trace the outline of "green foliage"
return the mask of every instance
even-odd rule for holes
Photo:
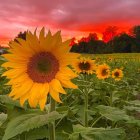
[[[25,140],[26,137],[26,140],[35,140],[39,139],[48,138],[49,134],[48,133],[48,128],[45,126],[41,127],[40,127],[29,131],[22,134],[22,136]]]
[[[9,122],[5,131],[5,133],[3,137],[3,140],[6,140],[11,138],[26,131],[28,131],[35,128],[38,128],[54,121],[62,117],[61,116],[58,112],[52,112],[48,114],[40,112],[35,112],[33,113],[29,113],[20,115],[14,118]]]
[[[62,95],[61,98],[63,102],[62,104],[57,104],[56,111],[49,114],[48,111],[50,107],[48,103],[46,106],[45,111],[41,111],[37,108],[38,109],[31,109],[26,101],[24,107],[20,107],[19,101],[15,101],[6,95],[10,92],[10,87],[5,85],[8,80],[0,76],[1,85],[0,86],[0,139],[7,140],[11,140],[24,139],[28,140],[47,139],[49,134],[48,129],[48,123],[55,121],[56,127],[56,140],[122,140],[140,140],[140,74],[140,61],[139,54],[132,54],[134,55],[126,54],[109,54],[107,55],[89,55],[95,59],[98,64],[107,63],[111,67],[111,71],[116,68],[120,68],[123,67],[124,76],[121,81],[115,81],[111,78],[104,80],[100,80],[94,75],[88,75],[80,74],[73,82],[77,84],[79,88],[77,89],[65,89],[68,95]],[[83,113],[85,109],[84,107],[85,99],[85,94],[88,94],[88,110],[87,108],[88,116],[88,127],[85,127],[84,116],[85,117]],[[6,70],[0,67],[0,75]],[[5,60],[0,56],[0,63],[2,64]]]
[[[130,118],[126,113],[124,110],[121,110],[115,107],[106,106],[102,105],[100,105],[96,107],[99,113],[106,118],[112,121],[113,121],[117,122],[115,121],[125,120],[129,120]]]
[[[89,128],[91,127],[86,128],[80,125],[75,125],[73,129],[74,129],[74,134],[73,132],[70,136],[70,140],[81,140],[79,139],[84,140],[123,140],[125,136],[124,130],[120,128],[116,128],[112,129],[106,128],[107,129],[103,128]]]
[[[1,113],[0,116],[0,126],[5,122],[7,118],[7,114]]]
[[[5,104],[8,106],[12,107],[13,106],[21,107],[19,103],[19,101],[16,101],[12,100],[12,98],[6,95],[0,95],[0,103]]]

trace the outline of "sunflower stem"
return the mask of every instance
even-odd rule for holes
[[[55,122],[50,122],[52,123],[49,123],[48,128],[49,126],[49,140],[55,140]],[[50,96],[50,112],[56,111],[55,110],[55,102]]]
[[[84,106],[84,126],[87,127],[88,127],[88,89],[86,86],[84,89],[84,92],[83,92],[85,96],[85,100],[84,98],[85,101]],[[84,80],[87,81],[88,81],[88,74],[85,73],[84,76]]]
[[[111,91],[110,96],[110,105],[112,108],[113,104],[113,93]]]
[[[84,119],[85,127],[88,127],[88,93],[85,93],[85,102],[84,115]]]

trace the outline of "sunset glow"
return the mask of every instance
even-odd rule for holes
[[[119,32],[128,32],[132,26],[140,24],[140,16],[139,12],[140,2],[139,0],[96,0],[88,0],[84,1],[78,0],[55,0],[51,1],[47,0],[11,0],[1,0],[0,7],[0,16],[1,14],[0,23],[0,45],[7,46],[8,42],[14,38],[21,31],[31,30],[32,31],[37,28],[39,29],[43,26],[53,31],[54,32],[58,30],[62,30],[62,34],[65,39],[75,37],[79,39],[84,36],[88,36],[89,33],[97,33],[99,39],[102,39],[102,34],[108,26],[116,26],[119,28]]]

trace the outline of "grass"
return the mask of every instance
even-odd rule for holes
[[[140,53],[115,53],[113,54],[83,54],[82,56],[90,57],[93,58],[97,58],[98,57],[104,59],[110,58],[121,59],[128,59],[128,60],[132,59],[140,61]]]

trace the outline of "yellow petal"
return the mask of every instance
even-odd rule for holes
[[[77,85],[73,84],[70,80],[63,77],[57,76],[57,78],[65,88],[70,88],[77,89],[78,88]]]
[[[10,62],[6,62],[0,66],[3,66],[1,67],[10,68],[22,68],[20,69],[25,68],[26,68],[26,63],[19,64],[14,62],[15,63]]]
[[[21,46],[18,42],[14,41],[12,41],[9,43],[10,49],[11,51],[11,48],[16,48],[14,47],[18,48],[21,48]]]
[[[20,98],[20,105],[23,106],[25,102],[29,97],[29,93],[26,93],[25,95]]]
[[[47,83],[43,84],[38,84],[38,90],[37,88],[38,94],[38,99],[43,98],[47,96],[49,91],[49,84]]]
[[[70,42],[70,40],[68,40],[64,42],[61,44],[62,45],[57,48],[55,48],[55,51],[53,53],[57,56],[59,55],[57,54],[64,54],[64,55],[70,51],[71,47],[69,46]],[[61,56],[62,55],[60,55],[60,56]]]
[[[26,73],[24,74],[22,74],[17,77],[13,79],[11,79],[11,83],[20,84],[18,83],[27,82],[25,81],[33,82],[28,76]]]
[[[16,38],[16,39],[20,45],[21,44],[23,46],[27,46],[27,44],[25,40],[21,38]]]
[[[28,100],[29,101],[29,105],[33,108],[35,108],[37,106],[38,102],[38,100],[36,99],[34,99],[30,97]]]
[[[24,84],[16,90],[16,93],[14,97],[15,100],[21,97],[27,93],[28,92],[29,92],[32,87],[33,83],[34,82],[29,81],[25,81],[27,82],[24,82]]]
[[[16,90],[12,90],[9,94],[9,97],[11,97],[15,95],[16,94]]]
[[[59,31],[51,37],[53,39],[49,39],[50,43],[49,41],[49,50],[51,50],[51,52],[52,52],[56,51],[56,46],[60,47],[61,43],[62,45],[62,41],[61,34],[60,36],[61,31]],[[47,39],[46,41],[48,41]]]
[[[50,91],[49,92],[52,98],[56,101],[60,103],[62,103],[59,97],[59,93],[55,91],[50,87]]]
[[[69,53],[65,54],[61,54],[59,58],[60,64],[60,66],[70,65],[74,63],[72,62],[75,62],[80,55],[81,54],[75,53]]]
[[[28,59],[22,59],[22,57],[15,57],[15,55],[11,54],[4,54],[3,57],[5,57],[7,60],[15,62],[19,61],[17,62],[22,63],[22,61],[26,60]]]
[[[71,68],[66,67],[62,67],[62,69],[61,67],[59,71],[56,75],[57,78],[57,75],[64,77],[69,77],[71,79],[76,77],[79,76],[70,69]]]
[[[36,35],[34,35],[30,32],[28,32],[28,34],[26,36],[27,40],[26,38],[29,48],[34,52],[31,53],[37,53],[41,51],[41,50],[40,46],[39,41]]]
[[[64,89],[63,89],[60,82],[58,81],[60,80],[54,79],[50,82],[49,86],[50,84],[50,88],[59,93],[67,94],[66,93]]]
[[[20,47],[15,47],[8,50],[15,56],[19,58],[21,57],[25,59],[30,58],[28,57],[32,56],[32,52],[30,48],[29,47],[23,48],[22,46]],[[26,54],[26,55],[25,56],[25,54]]]
[[[45,28],[43,27],[40,32],[39,37],[40,42],[41,41],[44,40],[45,36],[44,38],[45,34]]]
[[[23,69],[11,69],[7,71],[2,74],[2,76],[7,76],[9,78],[15,78],[24,73],[25,73],[25,70]]]
[[[61,32],[62,31],[60,31],[56,32],[53,36],[53,41],[54,39],[53,43],[55,47],[56,43],[57,45],[61,43],[62,43]]]
[[[47,97],[45,97],[41,99],[40,98],[39,103],[40,108],[43,112],[47,99]]]

